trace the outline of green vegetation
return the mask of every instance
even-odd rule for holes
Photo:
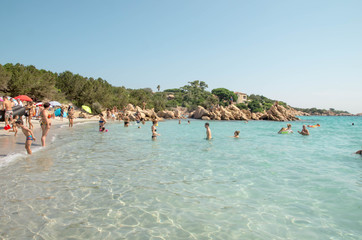
[[[219,100],[220,104],[220,105],[225,106],[229,105],[231,97],[233,100],[233,102],[236,102],[238,98],[236,94],[234,92],[224,88],[216,88],[211,91],[211,93],[217,96]]]
[[[160,84],[157,87],[158,92],[154,93],[151,88],[137,89],[127,89],[124,87],[117,87],[113,86],[101,78],[89,78],[67,71],[58,74],[49,71],[36,69],[33,65],[25,66],[21,64],[10,64],[0,65],[0,94],[15,96],[25,94],[29,96],[36,101],[44,99],[62,101],[69,101],[77,106],[86,105],[90,106],[95,112],[100,112],[102,108],[110,108],[114,106],[121,108],[130,103],[141,107],[145,101],[147,108],[154,108],[156,112],[171,107],[183,106],[191,110],[195,109],[199,105],[205,107],[209,107],[213,104],[217,104],[217,98],[206,90],[208,86],[205,82],[196,80],[178,89],[170,89],[160,93]],[[168,91],[176,96],[173,99],[167,100]]]
[[[209,86],[203,81],[195,80],[180,88],[167,89],[161,92],[161,86],[157,85],[157,92],[153,92],[151,88],[135,89],[128,89],[124,87],[117,87],[113,86],[101,78],[89,78],[67,71],[59,74],[44,70],[40,70],[31,65],[27,66],[19,64],[9,64],[0,65],[0,95],[6,95],[15,96],[23,94],[27,95],[36,101],[40,101],[44,99],[62,101],[60,102],[69,101],[77,106],[86,105],[90,106],[95,113],[99,113],[104,108],[110,108],[114,106],[121,108],[125,106],[129,103],[139,106],[143,106],[143,102],[147,103],[146,108],[154,108],[156,112],[165,109],[179,106],[188,108],[189,112],[193,110],[198,106],[209,108],[214,105],[228,106],[230,103],[231,96],[236,103],[238,97],[234,92],[224,88],[218,88],[214,89],[210,92],[206,90]],[[275,101],[260,95],[251,94],[248,98],[248,102],[235,105],[240,109],[249,109],[253,112],[262,112],[269,109],[273,105]],[[296,109],[311,114],[327,114],[332,112],[336,114],[345,113],[349,113],[344,111],[337,111],[333,109],[326,110],[313,108],[309,109]],[[287,106],[286,103],[279,101],[279,105]]]

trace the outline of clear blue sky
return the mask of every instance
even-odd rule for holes
[[[96,1],[2,0],[0,10],[1,29],[0,42],[0,63],[19,63],[57,72],[70,71],[88,77],[101,77],[113,85],[131,88],[141,88],[150,87],[155,90],[158,84],[163,89],[181,87],[194,80],[201,80],[207,82],[210,91],[214,88],[222,87],[251,94],[260,94],[270,98],[282,100],[295,107],[335,108],[349,111],[353,113],[362,112],[362,1],[342,0],[308,1],[264,1],[260,0],[246,1],[239,0],[233,1],[188,0],[178,1],[151,0],[139,1]]]

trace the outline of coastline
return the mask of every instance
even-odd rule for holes
[[[3,129],[5,123],[1,123],[0,128],[0,162],[0,166],[7,162],[6,159],[11,156],[23,155],[27,155],[25,148],[25,137],[20,128],[18,131],[17,136],[14,136],[14,132],[10,132]],[[52,119],[52,125],[50,130],[47,136],[46,141],[47,146],[52,144],[54,138],[61,129],[65,129],[68,130],[68,119],[64,118],[62,122],[59,117],[54,118],[56,119]],[[32,121],[34,127],[33,131],[36,138],[31,147],[34,153],[35,152],[41,149],[41,129],[37,119]],[[93,118],[88,119],[84,118],[74,118],[74,124],[73,128],[75,128],[77,124],[82,123],[96,122],[99,119]]]

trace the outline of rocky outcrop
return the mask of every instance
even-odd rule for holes
[[[196,110],[192,113],[193,118],[198,119],[200,119],[204,116],[208,116],[210,115],[209,111],[208,111],[204,108],[202,106],[198,106]]]
[[[167,119],[174,119],[175,117],[175,116],[174,112],[166,110],[162,110],[164,111],[159,111],[157,114],[158,117],[161,117]]]
[[[241,110],[234,105],[230,105],[227,107],[222,107],[215,108],[210,111],[200,106],[198,106],[196,110],[190,114],[191,118],[207,120],[261,120],[284,121],[289,121],[300,120],[296,116],[299,112],[294,109],[290,108],[286,108],[277,104],[273,106],[268,110],[261,113],[252,113],[248,110]]]
[[[287,109],[282,106],[278,105],[273,105],[266,113],[259,117],[259,120],[263,120],[282,121],[291,121],[300,120],[296,116],[292,114],[290,109]]]

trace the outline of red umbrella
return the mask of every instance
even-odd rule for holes
[[[33,101],[31,98],[25,95],[20,95],[14,98],[15,99],[20,99],[22,101],[26,101],[30,102]]]

